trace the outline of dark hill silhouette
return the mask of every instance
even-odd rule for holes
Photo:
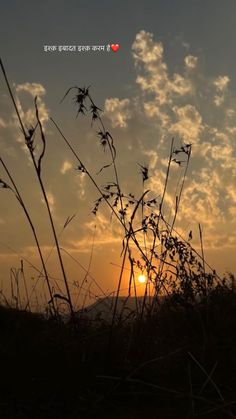
[[[116,297],[115,296],[109,297],[100,298],[94,303],[81,310],[78,313],[80,317],[86,318],[90,320],[101,320],[109,322],[112,318],[114,310]],[[145,302],[143,296],[137,297],[126,297],[120,296],[118,298],[116,314],[125,318],[128,316],[132,317],[136,312],[141,313],[144,302],[144,312],[151,308],[153,301],[153,297],[146,297]],[[165,297],[158,296],[158,304],[162,303]]]

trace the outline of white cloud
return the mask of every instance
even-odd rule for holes
[[[152,169],[150,170],[155,169],[155,168],[157,164],[158,159],[158,155],[157,151],[153,150],[145,150],[144,148],[143,153],[143,154],[149,157],[149,168]]]
[[[61,169],[60,170],[61,174],[65,175],[63,174],[65,174],[73,167],[71,163],[67,160],[65,160],[62,165]]]
[[[187,105],[183,107],[174,106],[173,110],[178,121],[170,126],[170,132],[179,136],[183,138],[184,141],[197,142],[199,141],[199,135],[203,129],[202,124],[202,118],[199,112],[193,105]]]
[[[26,130],[37,123],[36,119],[34,99],[37,94],[37,103],[39,115],[44,131],[46,131],[46,124],[49,119],[49,112],[43,99],[43,97],[46,93],[45,87],[38,83],[29,83],[27,82],[23,84],[13,84],[13,92],[18,110],[23,123]],[[21,148],[28,156],[28,163],[31,164],[31,160],[28,151],[23,134],[19,127],[19,120],[11,105],[7,114],[7,121],[0,122],[0,128],[4,125],[8,132],[4,135],[9,135],[15,142],[19,143]],[[9,146],[9,142],[7,142],[4,147],[7,153],[12,156],[16,155],[14,148]],[[7,98],[4,103],[5,108],[8,109],[8,103],[11,100]],[[36,142],[36,154],[38,150],[37,141]],[[1,100],[5,99],[1,96]],[[13,141],[11,141],[11,142],[13,146]]]
[[[36,94],[38,97],[37,102],[39,115],[44,131],[46,130],[46,123],[49,118],[49,112],[43,99],[43,97],[46,93],[45,87],[38,83],[27,83],[21,84],[13,84],[13,93],[18,110],[24,126],[26,130],[36,125],[36,120],[34,100]],[[10,99],[7,95],[4,94],[0,96],[0,103],[3,117],[0,118],[0,129],[4,129],[4,135],[1,135],[0,140],[1,147],[10,157],[17,157],[17,144],[28,155],[28,163],[31,164],[31,160],[28,151],[23,134],[21,131],[19,121]],[[38,152],[37,137],[37,132],[36,135],[36,153]]]
[[[154,101],[150,101],[148,102],[144,102],[144,110],[146,115],[151,118],[155,117],[158,118],[158,122],[160,123],[163,128],[167,127],[170,121],[170,116],[165,112],[161,111],[160,106]]]
[[[226,247],[235,242],[232,234],[236,227],[234,194],[236,194],[236,145],[235,141],[236,127],[236,114],[232,105],[232,94],[229,89],[230,78],[226,75],[217,75],[213,78],[204,73],[199,63],[200,58],[189,53],[184,59],[182,72],[171,73],[165,60],[163,44],[155,40],[152,34],[143,30],[136,35],[132,48],[133,57],[137,73],[136,82],[141,92],[127,103],[127,110],[132,116],[131,120],[126,119],[126,124],[134,124],[135,130],[139,133],[139,122],[146,120],[148,124],[146,141],[142,131],[143,142],[139,146],[141,152],[149,159],[150,179],[147,187],[159,194],[163,191],[167,163],[168,151],[167,143],[173,135],[178,140],[193,144],[190,164],[180,206],[181,219],[192,226],[199,222],[207,227],[206,240],[206,246],[213,247],[214,237],[217,244],[221,237],[229,237],[224,243]],[[165,209],[173,212],[173,207],[182,168],[173,163],[171,167],[172,178],[170,179],[165,201]],[[156,139],[156,143],[150,140],[150,136]],[[115,98],[116,104],[122,101]]]
[[[86,199],[86,174],[84,173],[79,173],[78,177],[77,178],[78,189],[77,190],[77,194],[80,200],[82,200],[82,201]]]
[[[25,83],[16,85],[16,91],[17,93],[22,92],[26,92],[30,94],[33,98],[36,96],[43,96],[46,94],[46,90],[45,89],[41,84],[37,83],[31,83],[27,82]]]
[[[221,76],[217,77],[214,81],[214,84],[216,87],[218,91],[224,91],[227,87],[230,81],[230,78],[227,76]]]
[[[130,102],[129,99],[126,99],[120,100],[117,98],[114,98],[110,99],[106,99],[105,104],[104,110],[104,114],[111,122],[113,127],[119,127],[124,128],[127,126],[127,122],[131,117],[129,106]]]
[[[55,212],[55,197],[52,192],[48,191],[49,192],[46,192],[49,205],[51,212]],[[44,199],[42,197],[41,202],[44,203],[45,203]]]
[[[177,73],[174,73],[172,78],[169,77],[167,64],[164,61],[164,49],[161,42],[155,42],[151,33],[143,31],[140,31],[136,36],[135,40],[132,46],[133,55],[137,68],[142,69],[143,75],[138,75],[136,81],[142,90],[148,92],[155,94],[158,105],[172,104],[173,97],[178,96],[183,96],[187,94],[191,94],[193,90],[191,80]]]
[[[133,54],[134,60],[135,58],[136,63],[139,62],[147,64],[161,62],[163,57],[163,50],[164,52],[163,46],[161,42],[153,42],[153,34],[150,33],[143,30],[141,30],[136,36],[135,40],[132,46]],[[166,70],[166,66],[163,62],[163,70]]]
[[[55,209],[55,199],[54,195],[50,192],[48,192],[47,196],[51,211],[54,211]]]
[[[191,70],[195,68],[196,68],[198,61],[198,57],[190,55],[189,55],[185,57],[184,61],[187,69],[191,69]]]
[[[31,125],[35,125],[36,121],[34,104],[34,100],[37,95],[37,102],[39,114],[40,119],[43,126],[45,129],[45,124],[49,118],[49,111],[46,107],[45,103],[42,98],[42,96],[45,96],[46,92],[45,88],[41,84],[37,83],[33,83],[25,82],[27,83],[15,85],[16,97],[16,102],[21,116],[24,122],[27,126]],[[18,125],[18,121],[15,115],[16,124]]]
[[[179,74],[174,74],[173,77],[173,81],[170,81],[169,84],[169,90],[181,96],[183,96],[191,92],[192,88],[191,82],[190,81]]]
[[[216,78],[213,83],[216,89],[217,93],[214,97],[214,102],[217,107],[221,106],[224,102],[225,101],[225,97],[230,79],[228,76],[220,76]]]

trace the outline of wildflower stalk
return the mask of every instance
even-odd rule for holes
[[[155,268],[151,266],[150,261],[143,250],[135,234],[134,230],[127,227],[122,219],[106,197],[101,189],[93,177],[80,158],[78,154],[70,143],[70,142],[64,134],[56,121],[51,117],[50,119],[56,128],[62,138],[67,145],[70,150],[79,163],[82,168],[84,173],[86,173],[92,183],[104,200],[114,215],[122,226],[125,232],[125,236],[131,238],[136,247],[139,251],[145,262],[149,268],[149,272],[153,271],[157,275]],[[165,260],[165,264],[169,266],[174,266],[170,263]],[[160,256],[159,261],[164,261]],[[139,205],[141,204],[141,200],[139,198]],[[148,192],[150,191],[146,191],[146,193]]]
[[[13,186],[13,188],[9,187],[9,188],[14,194],[21,206],[29,223],[31,229],[34,237],[39,255],[42,265],[50,297],[52,303],[54,314],[56,314],[56,309],[54,303],[53,296],[49,280],[48,274],[45,263],[44,258],[42,254],[41,248],[38,237],[33,222],[25,204],[18,188],[8,168],[2,158],[0,156],[0,161],[11,182]]]
[[[74,313],[70,291],[66,274],[63,261],[62,258],[57,235],[55,228],[53,219],[49,203],[44,185],[41,176],[40,164],[45,150],[45,139],[43,130],[41,122],[38,113],[37,102],[35,97],[36,118],[39,125],[41,136],[44,146],[43,151],[41,155],[37,166],[33,152],[33,151],[30,150],[31,155],[41,189],[46,205],[47,210],[51,226],[56,247],[57,252],[62,273],[66,289],[67,295],[67,299],[69,306],[72,318],[74,321]]]
[[[117,188],[122,212],[124,211],[122,196],[121,192],[120,185],[116,163],[115,158],[116,160],[116,151],[113,143],[113,139],[110,134],[106,131],[103,121],[100,115],[99,110],[96,106],[90,94],[88,92],[88,97],[91,103],[92,107],[92,109],[96,109],[96,113],[95,114],[101,125],[103,132],[104,135],[106,135],[108,145],[109,149],[112,159]],[[125,218],[124,220],[124,225],[125,223]]]
[[[62,273],[67,293],[67,302],[68,302],[72,318],[74,321],[74,312],[70,292],[68,283],[61,254],[60,250],[57,236],[52,216],[51,211],[48,200],[43,181],[41,177],[41,164],[45,151],[46,143],[44,134],[38,112],[37,103],[37,96],[35,99],[35,108],[37,121],[37,125],[33,129],[26,131],[15,100],[3,65],[2,60],[0,60],[0,64],[4,77],[5,81],[17,115],[25,140],[28,149],[30,154],[37,177],[44,199],[46,206],[50,222],[55,243]],[[36,127],[39,125],[43,148],[37,163],[34,153],[33,137],[35,133]],[[51,300],[53,302],[53,295]]]

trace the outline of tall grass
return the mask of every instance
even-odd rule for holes
[[[56,248],[61,269],[66,289],[67,298],[72,318],[74,317],[74,312],[69,288],[66,274],[62,258],[57,236],[51,211],[43,180],[41,174],[41,167],[46,148],[46,141],[42,125],[39,116],[37,102],[37,97],[35,97],[35,107],[36,123],[34,127],[27,129],[24,125],[21,117],[11,88],[1,59],[0,64],[13,105],[25,140],[25,143],[27,147],[33,164],[46,206],[51,227]],[[25,205],[13,180],[5,164],[1,157],[1,162],[9,177],[13,185],[19,201],[24,210],[34,235],[40,256],[48,286],[49,292],[51,298],[50,302],[51,302],[55,312],[54,298],[52,294],[46,269],[40,246],[35,231],[33,224]],[[34,143],[35,133],[38,126],[39,128],[42,144],[42,150],[38,159],[36,157],[34,153],[35,147]],[[7,185],[4,181],[4,186]]]
[[[148,167],[140,164],[140,193],[136,194],[123,188],[119,171],[118,155],[114,138],[105,126],[100,108],[94,103],[89,88],[72,87],[66,93],[63,100],[75,91],[74,101],[77,107],[77,116],[88,114],[92,126],[96,126],[98,140],[103,150],[109,150],[108,162],[99,170],[104,172],[109,168],[110,177],[102,186],[81,159],[80,154],[56,120],[51,118],[52,125],[77,162],[77,171],[85,174],[95,189],[97,196],[92,212],[94,218],[105,205],[115,222],[121,227],[121,261],[111,318],[94,321],[77,313],[77,304],[85,290],[84,305],[88,291],[85,287],[88,277],[95,283],[104,300],[109,302],[109,297],[89,271],[96,245],[93,236],[88,267],[84,267],[81,262],[60,245],[61,234],[76,215],[68,217],[61,231],[57,232],[46,192],[46,182],[43,177],[43,163],[46,151],[47,140],[42,124],[36,98],[34,102],[35,124],[29,129],[24,125],[2,62],[1,68],[8,90],[46,207],[54,244],[47,258],[43,254],[36,227],[33,222],[14,175],[5,162],[4,156],[0,156],[0,163],[7,179],[0,179],[0,187],[6,192],[12,193],[23,210],[35,240],[42,268],[33,267],[38,277],[33,289],[29,290],[24,264],[28,260],[21,258],[20,267],[10,269],[10,299],[0,290],[1,300],[8,310],[0,306],[0,329],[4,339],[0,346],[0,354],[3,361],[0,389],[0,412],[4,411],[4,417],[19,417],[41,419],[54,417],[60,419],[91,418],[137,419],[145,417],[177,419],[202,417],[220,419],[235,417],[235,344],[235,278],[231,273],[221,279],[205,258],[203,230],[199,223],[200,252],[191,245],[192,231],[187,240],[178,233],[176,226],[191,157],[192,145],[183,143],[177,147],[175,139],[171,139],[167,166],[161,196],[156,196],[156,191],[149,190],[148,183],[151,175]],[[47,286],[48,296],[43,296],[50,319],[46,319],[27,312],[33,310],[33,294],[37,300],[36,284],[43,277]],[[173,165],[184,169],[173,197],[174,207],[166,217],[167,200],[171,179]],[[85,273],[81,283],[71,283],[64,267],[63,252]],[[48,275],[47,262],[55,248],[63,279]],[[144,273],[147,279],[141,304],[137,294],[136,272]],[[124,283],[124,272],[129,269],[128,285],[122,308],[119,299]],[[132,295],[135,300],[135,310],[125,316],[125,304]],[[35,153],[35,133],[40,135],[42,150],[38,158]],[[59,321],[65,303],[69,310],[70,322]],[[72,301],[72,287],[76,288],[76,298]],[[160,304],[160,295],[164,297],[164,303]],[[60,286],[60,280],[64,285],[64,292]]]
[[[132,291],[137,296],[135,271],[139,271],[147,276],[143,301],[141,309],[136,303],[137,315],[142,318],[148,306],[149,297],[153,297],[150,309],[154,311],[158,305],[158,296],[162,294],[168,296],[176,295],[176,300],[188,305],[200,297],[204,297],[208,289],[216,286],[221,279],[209,265],[205,259],[203,248],[202,230],[199,224],[201,253],[197,252],[191,245],[190,241],[180,236],[176,230],[175,226],[178,215],[191,156],[192,145],[183,143],[177,147],[172,137],[167,167],[161,197],[156,197],[155,192],[148,189],[148,182],[150,175],[148,167],[139,164],[140,168],[142,191],[139,197],[131,191],[124,191],[120,179],[117,161],[118,157],[114,138],[106,128],[102,116],[102,111],[95,103],[90,92],[90,88],[73,86],[65,94],[62,101],[74,92],[73,99],[77,107],[77,116],[88,114],[91,119],[91,126],[96,125],[97,136],[103,150],[108,150],[110,161],[100,169],[99,173],[109,168],[113,170],[113,177],[101,186],[80,158],[80,153],[74,147],[54,118],[50,119],[57,132],[78,162],[77,169],[88,177],[98,194],[92,213],[95,217],[103,205],[107,206],[113,218],[121,227],[123,232],[122,245],[122,258],[112,319],[112,328],[119,317],[117,313],[117,305],[124,279],[124,269],[128,265],[130,270],[127,299],[131,296]],[[40,118],[36,96],[34,101],[35,119],[35,125],[28,128],[24,125],[3,65],[1,60],[0,64],[9,94],[33,165],[46,207],[53,237],[55,247],[65,287],[65,294],[52,292],[52,288],[36,230],[13,176],[1,156],[0,162],[10,182],[1,179],[1,187],[14,193],[25,214],[35,239],[50,297],[49,301],[56,313],[55,299],[60,299],[67,302],[72,319],[74,319],[74,310],[69,283],[65,269],[59,241],[60,234],[57,233],[49,203],[42,174],[42,165],[46,151],[46,138]],[[165,203],[171,175],[172,164],[184,169],[173,199],[175,206],[172,210],[172,218],[165,216]],[[39,132],[42,148],[38,158],[35,153],[35,132]],[[206,270],[206,266],[210,270],[210,274]]]
[[[136,288],[134,271],[135,267],[147,275],[147,279],[141,315],[143,315],[148,290],[152,289],[155,297],[162,293],[166,294],[183,293],[186,300],[195,299],[197,295],[204,295],[204,289],[222,280],[205,260],[203,250],[202,233],[200,228],[200,234],[202,254],[198,253],[191,245],[189,241],[179,236],[175,229],[175,225],[180,206],[181,200],[190,160],[192,144],[183,144],[178,148],[172,138],[162,195],[159,200],[149,197],[154,193],[145,187],[149,177],[149,168],[140,164],[143,188],[141,196],[135,197],[133,193],[123,191],[119,179],[117,167],[117,153],[115,143],[111,133],[107,131],[101,115],[101,109],[94,103],[88,87],[82,88],[75,86],[68,90],[62,100],[71,92],[75,91],[74,100],[77,106],[77,115],[91,114],[92,125],[97,122],[98,126],[97,136],[103,149],[107,148],[110,153],[111,162],[101,168],[100,172],[112,166],[114,173],[114,178],[110,180],[101,188],[88,169],[81,160],[78,152],[74,148],[55,120],[51,118],[58,132],[79,163],[78,170],[86,174],[95,187],[99,194],[93,210],[95,217],[102,204],[106,204],[123,229],[122,259],[113,316],[113,325],[116,317],[117,304],[125,266],[128,260],[130,267],[130,272],[128,298],[132,287]],[[175,206],[172,219],[167,221],[164,212],[165,199],[170,177],[171,164],[183,165],[185,166],[175,200]],[[158,298],[153,298],[153,311]],[[156,252],[157,244],[161,246],[161,250]],[[206,265],[210,270],[210,274],[206,274]],[[133,256],[136,251],[138,258]]]

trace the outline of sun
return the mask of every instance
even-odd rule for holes
[[[145,283],[146,281],[146,276],[142,274],[138,276],[138,281],[141,283]]]

